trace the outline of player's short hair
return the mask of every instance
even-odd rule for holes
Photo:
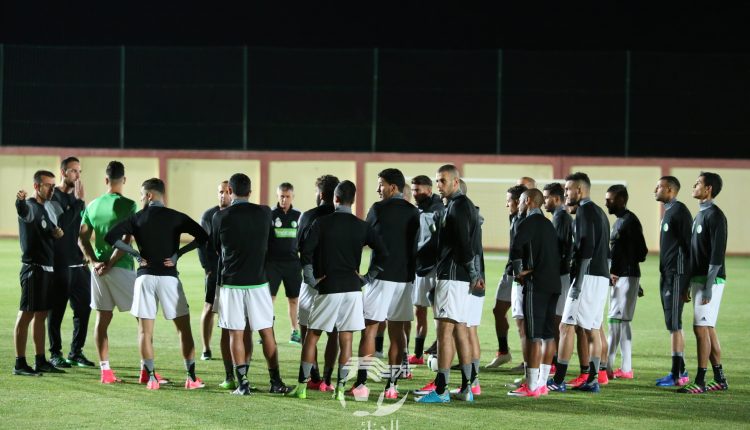
[[[351,205],[354,201],[356,193],[356,188],[355,184],[348,180],[345,180],[337,184],[334,193],[336,197],[338,197],[340,204],[347,205]]]
[[[316,179],[316,187],[318,191],[321,195],[324,201],[333,203],[333,199],[335,190],[337,186],[340,182],[336,176],[330,175],[323,175]]]
[[[63,171],[67,170],[68,164],[72,162],[77,162],[81,163],[79,159],[73,156],[69,156],[61,161],[60,168]]]
[[[529,188],[524,192],[530,201],[532,201],[537,208],[541,208],[544,204],[544,200],[543,193],[539,190],[535,188]]]
[[[623,199],[626,204],[629,198],[628,192],[626,186],[622,184],[616,184],[611,186],[607,190],[607,192],[612,193],[616,198],[619,197]]]
[[[571,174],[570,174],[564,179],[567,181],[574,181],[579,183],[579,185],[581,184],[585,184],[586,188],[590,189],[591,183],[591,182],[587,174],[582,172],[576,172]]]
[[[711,193],[712,198],[716,197],[720,192],[723,186],[723,181],[720,175],[716,173],[710,172],[701,172],[700,175],[703,179],[705,186],[709,186],[712,188]]]
[[[463,194],[467,194],[468,188],[466,183],[463,179],[459,179],[459,188]]]
[[[419,175],[413,178],[412,177],[411,184],[414,185],[422,185],[432,187],[433,183],[431,179],[428,176],[424,175]]]
[[[507,193],[510,193],[513,200],[519,200],[522,193],[526,191],[527,191],[527,187],[523,185],[515,185],[507,189]]]
[[[521,182],[521,184],[527,183],[530,185],[526,187],[530,189],[536,188],[536,182],[533,178],[526,176],[519,178],[519,182]]]
[[[555,182],[551,182],[553,183],[546,184],[543,189],[544,191],[548,191],[548,193],[552,196],[556,196],[558,197],[562,200],[564,197],[564,190],[563,186],[559,183]]]
[[[125,169],[123,163],[118,161],[114,160],[108,163],[106,170],[106,176],[111,180],[117,180],[122,179],[125,175]]]
[[[386,183],[396,186],[399,192],[403,192],[405,184],[405,179],[403,173],[399,169],[393,168],[387,168],[378,173],[378,177],[382,178]]]
[[[48,177],[55,178],[55,176],[51,171],[43,170],[39,170],[35,172],[33,176],[33,180],[35,184],[42,184],[42,177]]]
[[[150,192],[155,192],[161,194],[165,194],[165,184],[161,179],[157,178],[150,178],[142,183],[142,187],[145,191]]]
[[[234,195],[241,197],[246,197],[250,195],[251,189],[251,179],[246,175],[242,173],[235,173],[230,177],[229,182],[229,186],[232,190]]]
[[[293,192],[294,190],[294,188],[292,184],[287,182],[282,182],[278,187],[279,190],[284,191],[289,191]]]
[[[446,172],[450,173],[453,177],[458,178],[460,178],[460,175],[458,169],[455,165],[451,164],[445,164],[438,168],[437,172],[439,173]]]
[[[670,188],[672,188],[676,190],[674,191],[679,191],[681,187],[680,181],[675,177],[673,176],[662,176],[659,181],[666,181]]]

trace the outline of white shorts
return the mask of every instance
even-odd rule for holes
[[[564,310],[566,299],[570,289],[570,274],[564,274],[560,276],[561,282],[561,293],[558,299],[558,302],[556,308],[556,316],[562,316]]]
[[[272,327],[274,318],[273,305],[268,284],[263,285],[265,286],[253,288],[229,288],[224,286],[220,295],[219,324],[221,328],[232,330],[245,330],[246,327],[252,330],[257,331]]]
[[[519,284],[513,280],[511,290],[511,306],[512,304],[511,312],[512,318],[517,319],[524,319],[523,299],[524,293],[523,287]]]
[[[387,320],[399,322],[414,320],[414,311],[412,299],[413,284],[410,282],[394,282],[375,279],[372,283],[364,287],[363,308],[364,306],[364,318],[368,320],[381,322]]]
[[[300,292],[298,302],[298,323],[303,326],[307,327],[309,324],[309,319],[314,300],[318,293],[314,288],[311,288],[303,282],[300,288]]]
[[[467,327],[472,327],[479,326],[481,322],[482,313],[484,304],[485,296],[479,297],[470,294],[468,297],[466,307],[465,305],[466,315],[466,319]]]
[[[571,325],[576,325],[586,330],[597,329],[601,328],[603,317],[603,311],[606,301],[608,289],[609,279],[605,277],[589,275],[584,275],[578,299],[574,300],[570,297],[570,291],[567,297],[562,317],[562,322]]]
[[[309,324],[308,328],[311,330],[320,330],[330,333],[337,329],[340,332],[350,332],[363,330],[365,327],[365,320],[363,314],[363,298],[361,292],[345,292],[347,293],[319,294],[315,297],[313,306],[309,318]]]
[[[503,274],[499,282],[498,287],[496,294],[496,301],[511,302],[511,294],[513,279],[511,275]]]
[[[424,277],[417,276],[415,279],[412,297],[412,301],[415,306],[429,307],[430,303],[428,298],[430,291],[434,290],[436,283],[436,273],[434,270]]]
[[[704,284],[698,283],[691,283],[691,287],[694,305],[694,326],[698,326],[715,327],[717,322],[721,299],[722,297],[725,284],[714,284],[712,287],[712,297],[710,302],[706,305],[702,305],[703,290]]]
[[[435,291],[435,297],[433,305],[433,312],[435,319],[446,319],[455,321],[459,323],[466,323],[466,312],[465,307],[467,306],[469,294],[469,282],[449,280],[442,280],[438,279]]]
[[[186,297],[181,283],[177,277],[169,276],[142,275],[137,277],[135,281],[133,303],[130,313],[138,318],[153,320],[156,319],[159,304],[161,304],[163,315],[166,320],[171,320],[189,314],[189,309]]]
[[[116,305],[120,312],[125,312],[130,310],[133,302],[134,286],[136,275],[135,271],[117,267],[113,267],[104,275],[100,277],[95,270],[91,270],[91,302],[90,307],[95,310],[104,311],[113,311]]]
[[[636,304],[638,296],[639,284],[640,277],[620,277],[615,285],[610,287],[610,298],[608,318],[612,319],[616,319],[624,321],[632,321],[634,316]]]

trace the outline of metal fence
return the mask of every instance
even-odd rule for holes
[[[0,45],[0,146],[63,146],[120,148],[224,149],[521,154],[557,154],[633,156],[747,157],[750,132],[750,54],[685,54],[642,52],[552,52],[508,50],[454,51],[264,49],[241,47],[160,48],[154,47],[65,47]]]

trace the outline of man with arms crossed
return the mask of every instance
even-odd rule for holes
[[[51,202],[55,186],[54,173],[40,169],[34,175],[34,196],[27,199],[27,193],[21,189],[17,194],[15,203],[19,225],[19,237],[22,254],[22,266],[20,274],[21,294],[19,309],[14,330],[14,341],[16,356],[13,374],[25,376],[41,376],[40,372],[65,373],[46,360],[44,351],[45,341],[44,325],[50,305],[50,291],[53,285],[54,241],[63,237],[64,231],[57,226],[57,220]],[[26,360],[26,348],[29,324],[34,320],[32,334],[35,347],[35,369],[30,368]]]
[[[630,324],[634,315],[637,298],[639,293],[640,269],[639,263],[644,262],[648,251],[640,222],[636,215],[626,208],[628,200],[628,192],[626,186],[617,184],[608,188],[605,197],[605,204],[609,213],[618,217],[611,230],[610,241],[611,258],[610,275],[611,282],[610,293],[610,301],[608,319],[609,330],[608,347],[608,363],[610,369],[614,367],[618,345],[621,349],[622,361],[622,366],[611,374],[616,378],[633,379],[632,364],[632,330]]]
[[[690,262],[691,286],[694,302],[694,330],[697,342],[698,368],[695,380],[678,391],[695,395],[708,391],[728,391],[728,385],[721,362],[721,349],[715,327],[717,322],[721,299],[726,280],[725,257],[728,231],[726,218],[723,212],[713,201],[722,189],[723,181],[718,174],[711,172],[701,172],[693,187],[693,197],[700,201],[700,209],[695,218],[692,229]],[[706,384],[705,376],[709,359],[712,366],[714,379]]]
[[[157,178],[151,178],[143,182],[141,189],[141,201],[145,208],[114,227],[105,236],[106,242],[121,251],[133,256],[139,263],[134,289],[133,305],[130,312],[139,321],[139,347],[144,366],[149,376],[146,389],[155,390],[160,388],[160,384],[155,374],[154,365],[153,333],[156,315],[160,303],[165,319],[173,321],[177,330],[187,373],[185,389],[204,388],[204,384],[195,374],[195,350],[192,335],[188,305],[176,267],[178,259],[184,254],[205,244],[209,236],[202,227],[185,214],[166,207],[164,203],[165,186],[163,181]],[[133,236],[137,242],[140,252],[121,240],[122,236]],[[179,247],[181,234],[188,234],[194,237],[193,241],[181,248]]]
[[[289,389],[284,385],[279,372],[278,353],[273,328],[274,312],[265,267],[269,237],[272,228],[271,211],[269,207],[253,204],[248,201],[251,191],[251,182],[248,176],[238,172],[229,179],[229,190],[232,202],[230,207],[215,214],[212,223],[211,239],[215,248],[222,256],[222,285],[219,297],[219,324],[221,328],[230,330],[230,347],[239,387],[232,393],[238,395],[249,395],[251,388],[247,376],[248,368],[244,336],[246,327],[259,333],[263,346],[263,352],[267,362],[270,379],[270,393],[285,394]]]
[[[60,163],[61,181],[52,197],[52,203],[58,214],[58,223],[64,231],[63,238],[55,242],[55,264],[53,293],[50,312],[48,318],[48,331],[50,342],[50,360],[56,367],[69,367],[73,365],[92,368],[95,364],[88,360],[82,352],[86,339],[91,307],[90,272],[83,260],[83,255],[78,245],[81,218],[85,205],[83,198],[83,186],[80,179],[81,171],[80,161],[75,157],[67,157]],[[61,327],[68,301],[73,312],[73,331],[71,345],[67,359],[63,359],[62,350]]]
[[[306,286],[317,290],[309,319],[309,324],[303,347],[298,385],[289,395],[304,400],[315,358],[315,346],[324,330],[332,337],[337,332],[340,347],[338,377],[334,398],[343,401],[345,385],[348,375],[352,349],[353,333],[365,328],[361,287],[373,281],[383,267],[384,260],[388,257],[388,251],[382,239],[372,226],[354,216],[351,211],[357,189],[351,181],[342,181],[335,189],[335,213],[318,218],[313,224],[303,246],[301,258]],[[362,277],[358,273],[363,245],[369,246],[374,252],[367,275]],[[354,391],[355,400],[367,400],[367,396]]]
[[[602,209],[590,200],[590,179],[585,173],[577,172],[565,177],[566,206],[576,207],[575,229],[572,271],[576,277],[570,289],[563,314],[558,359],[555,376],[547,383],[549,391],[566,391],[564,380],[572,352],[576,325],[584,330],[588,338],[590,358],[587,380],[575,389],[588,392],[600,392],[598,377],[602,349],[600,333],[609,282],[608,256],[609,252],[609,222]]]
[[[459,173],[455,165],[444,165],[439,168],[436,177],[438,191],[448,202],[446,209],[438,224],[438,240],[437,283],[434,294],[433,311],[438,323],[438,371],[435,382],[435,390],[416,400],[421,403],[450,403],[450,396],[446,387],[449,382],[450,366],[456,348],[458,353],[462,376],[460,391],[456,398],[467,401],[474,401],[469,383],[472,371],[470,346],[469,347],[465,308],[470,290],[484,288],[484,280],[475,265],[472,238],[478,226],[475,205],[459,189]],[[454,344],[454,331],[457,331]]]
[[[684,361],[684,337],[682,329],[682,315],[684,304],[688,299],[690,251],[690,243],[692,219],[690,212],[684,204],[676,199],[680,189],[680,181],[674,176],[664,176],[658,180],[654,193],[656,200],[664,204],[664,211],[662,220],[660,224],[660,292],[666,327],[670,332],[672,356],[672,365],[670,373],[656,381],[656,386],[681,386],[687,384],[689,380]]]

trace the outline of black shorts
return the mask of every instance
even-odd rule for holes
[[[51,306],[50,296],[53,286],[53,272],[46,271],[40,266],[36,265],[22,264],[20,275],[21,294],[19,310],[29,312],[48,311]]]
[[[205,275],[205,303],[214,304],[215,297],[217,284],[217,278],[215,272],[210,272]]]
[[[685,292],[689,286],[689,277],[685,275],[670,272],[661,274],[660,283],[660,294],[664,315],[667,330],[671,332],[682,329],[682,316],[684,304],[682,297],[683,292]]]
[[[559,293],[536,292],[524,286],[523,302],[524,318],[524,323],[526,331],[526,337],[529,339],[550,339],[554,338],[556,331],[556,311]]]
[[[274,298],[277,294],[281,283],[283,280],[285,291],[286,298],[298,298],[302,281],[301,264],[297,259],[292,261],[269,261],[266,268],[269,281],[270,293]]]

